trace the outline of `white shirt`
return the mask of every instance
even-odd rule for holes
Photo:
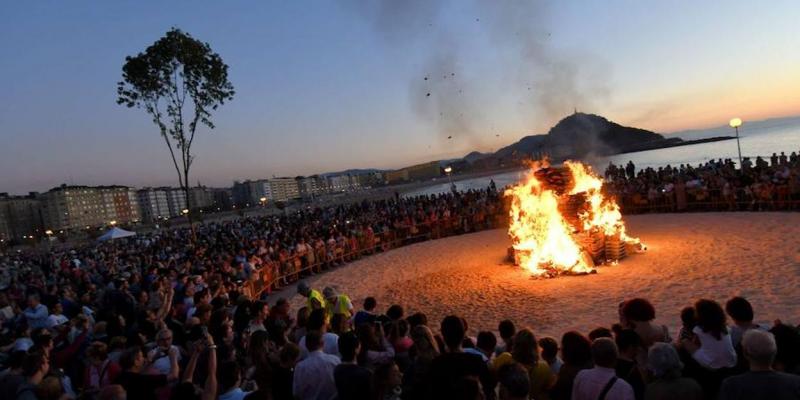
[[[171,369],[171,364],[170,359],[168,354],[164,352],[158,347],[154,348],[156,349],[151,350],[149,356],[154,356],[159,353],[161,353],[164,355],[154,360],[152,364],[152,368],[156,370],[161,374],[168,375]],[[177,361],[180,362],[181,361],[181,357],[179,349],[175,345],[171,345],[171,349],[176,352],[177,356]]]
[[[52,328],[54,327],[62,324],[68,322],[68,319],[63,314],[55,315],[57,314],[52,314],[50,315],[49,315],[47,320],[48,326],[48,328]]]
[[[717,369],[727,367],[734,367],[737,362],[737,356],[731,340],[731,336],[726,333],[718,340],[710,334],[702,331],[701,327],[695,327],[693,331],[697,336],[700,342],[700,348],[692,354],[692,357],[703,366],[710,369]]]
[[[296,398],[302,400],[331,400],[337,398],[337,390],[334,378],[334,367],[340,363],[339,357],[326,354],[319,350],[307,354],[307,358],[297,364],[294,371],[293,384],[293,393]]]
[[[616,376],[614,368],[596,367],[595,368],[582,370],[577,375],[573,385],[572,400],[597,400],[605,387],[612,378]],[[605,400],[634,400],[634,393],[631,385],[623,380],[618,378],[606,395]]]
[[[322,351],[327,354],[335,356],[340,359],[340,354],[338,348],[338,335],[333,333],[327,332],[322,336],[323,342],[323,347]],[[300,340],[298,344],[300,351],[300,360],[305,359],[309,354],[305,344],[305,335]]]

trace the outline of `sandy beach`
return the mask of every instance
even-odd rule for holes
[[[531,279],[525,271],[506,263],[504,259],[509,242],[505,230],[500,229],[421,243],[363,259],[306,280],[318,290],[330,285],[349,295],[358,309],[366,296],[376,296],[381,312],[394,303],[404,305],[407,315],[417,311],[425,312],[435,328],[443,316],[453,313],[465,317],[473,334],[479,330],[496,330],[499,321],[508,318],[523,326],[531,327],[538,335],[559,335],[568,330],[575,329],[585,333],[598,326],[608,326],[617,321],[617,305],[622,299],[638,296],[650,299],[656,307],[658,322],[666,324],[677,334],[680,309],[699,297],[711,298],[721,302],[734,295],[744,295],[754,304],[757,322],[770,322],[777,318],[793,323],[800,322],[800,220],[799,213],[700,213],[682,214],[639,215],[626,217],[629,233],[642,239],[648,246],[647,253],[631,255],[617,266],[603,267],[594,275],[541,280]],[[281,296],[291,298],[293,311],[302,306],[304,299],[295,294],[294,286],[272,295],[273,300]]]

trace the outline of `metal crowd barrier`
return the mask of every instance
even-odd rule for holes
[[[318,273],[335,266],[350,262],[365,256],[424,241],[491,229],[506,224],[506,214],[502,209],[494,214],[486,214],[482,221],[476,221],[474,216],[468,217],[454,217],[437,221],[410,225],[374,234],[374,244],[362,248],[360,242],[357,249],[348,251],[337,244],[332,257],[329,259],[327,245],[324,251],[325,259],[321,261],[317,260],[320,256],[315,253],[315,262],[307,265],[307,260],[303,261],[301,256],[295,255],[286,260],[282,265],[278,262],[273,262],[270,266],[260,268],[254,272],[253,277],[242,285],[243,293],[252,298],[259,298],[265,291],[270,292],[297,281],[302,275]],[[469,218],[465,225],[464,218]]]

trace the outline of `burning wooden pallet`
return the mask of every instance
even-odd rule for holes
[[[575,238],[580,247],[590,255],[595,265],[602,264],[605,260],[605,256],[606,236],[601,232],[597,230],[591,230],[589,231],[584,231],[576,234]]]
[[[606,236],[605,245],[604,247],[605,251],[605,257],[607,262],[615,262],[624,259],[627,255],[626,246],[626,242],[622,239],[620,234],[616,234],[614,235]]]

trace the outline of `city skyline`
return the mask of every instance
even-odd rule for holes
[[[2,5],[0,44],[9,56],[0,69],[6,80],[0,93],[0,134],[4,139],[0,168],[0,192],[44,191],[66,182],[85,185],[176,186],[177,179],[156,129],[144,114],[116,106],[114,99],[124,57],[138,52],[175,26],[210,44],[229,66],[238,95],[215,114],[216,130],[201,130],[191,185],[228,186],[235,180],[314,174],[354,168],[392,169],[432,160],[463,156],[471,150],[493,151],[528,135],[542,133],[574,109],[601,115],[622,124],[667,133],[686,129],[721,126],[733,115],[749,120],[798,114],[800,78],[791,73],[800,65],[799,38],[791,34],[800,6],[791,2],[773,2],[768,9],[754,4],[676,2],[672,4],[582,3],[490,7],[481,2],[406,2],[401,6],[351,1],[323,4],[260,4],[200,2],[193,10],[168,3],[155,14],[133,2],[77,6],[48,2]]]

